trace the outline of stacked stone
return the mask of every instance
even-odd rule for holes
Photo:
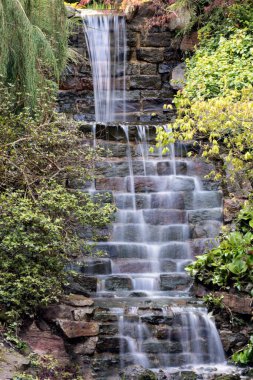
[[[140,121],[145,122],[171,119],[174,111],[170,109],[164,114],[163,109],[164,104],[171,105],[173,97],[182,86],[184,81],[184,65],[182,61],[185,51],[191,51],[197,42],[196,33],[189,37],[177,38],[177,32],[184,27],[188,19],[189,14],[185,11],[183,17],[178,17],[177,20],[172,19],[166,26],[161,27],[157,26],[147,29],[148,19],[153,16],[152,4],[146,3],[137,10],[132,17],[127,18],[127,45],[126,86],[126,121]],[[94,99],[91,69],[83,29],[81,18],[75,34],[70,39],[70,45],[83,59],[77,64],[69,64],[61,80],[59,96],[59,110],[73,115],[76,120],[94,121]]]

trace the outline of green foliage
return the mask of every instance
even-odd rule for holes
[[[40,356],[34,355],[30,355],[31,363],[31,371],[33,374],[26,373],[18,374],[15,376],[13,380],[45,380],[43,379],[50,380],[82,380],[83,378],[80,373],[79,369],[73,366],[67,367],[65,368],[61,367],[56,359],[49,355]]]
[[[177,96],[174,101],[178,112],[177,118],[172,127],[175,139],[200,141],[203,149],[203,156],[209,159],[222,160],[221,173],[217,173],[216,179],[220,179],[221,175],[226,171],[230,174],[230,180],[234,181],[239,171],[243,183],[249,179],[253,184],[253,142],[252,138],[253,112],[253,67],[251,63],[253,59],[253,12],[252,1],[246,1],[245,4],[236,4],[221,10],[217,9],[199,33],[200,39],[200,44],[194,55],[186,61],[187,65],[186,74],[186,86]],[[163,137],[160,133],[160,143],[166,145],[166,135],[163,131]]]
[[[232,355],[232,359],[235,363],[240,364],[253,364],[253,336],[251,336],[248,344],[241,350],[237,352]]]
[[[217,48],[213,48],[212,40],[208,43],[198,49],[192,58],[186,62],[187,64],[186,86],[183,94],[193,101],[212,98],[220,95],[224,96],[230,93],[231,90],[241,90],[246,87],[250,86],[253,82],[253,69],[249,62],[253,61],[252,35],[243,30],[238,29],[228,39],[223,36],[220,36]]]
[[[210,293],[203,297],[203,301],[211,308],[222,308],[223,306],[222,302],[223,296],[217,297]]]
[[[248,287],[253,281],[253,236],[252,227],[248,230],[244,227],[240,232],[240,223],[244,215],[250,215],[253,211],[253,204],[251,201],[241,212],[238,221],[239,223],[236,231],[230,232],[228,235],[224,234],[220,240],[218,247],[211,249],[208,253],[201,256],[197,256],[197,260],[187,267],[187,271],[198,281],[210,287],[226,289],[235,288],[240,291],[249,292],[253,296],[253,289]]]
[[[75,232],[75,227],[87,224],[95,217],[93,210],[89,210],[90,200],[86,201],[87,195],[82,193],[70,194],[60,185],[53,183],[48,186],[43,186],[37,193],[35,199],[27,198],[25,193],[21,191],[5,193],[0,196],[0,208],[1,212],[0,231],[0,303],[9,319],[15,319],[25,314],[34,313],[38,305],[44,305],[57,300],[62,291],[62,287],[66,282],[66,273],[64,269],[66,262],[67,256],[81,250],[81,245]]]
[[[84,143],[82,134],[75,125],[63,118],[48,111],[48,104],[44,105],[46,112],[41,111],[38,117],[32,119],[26,109],[18,114],[13,111],[12,102],[12,96],[7,89],[2,86],[3,90],[0,94],[0,176],[1,180],[0,207],[0,301],[1,317],[9,322],[18,320],[25,315],[33,315],[39,306],[55,301],[62,293],[67,277],[65,268],[69,257],[81,254],[85,247],[85,241],[80,240],[78,231],[81,227],[89,230],[91,239],[96,239],[99,227],[109,223],[113,207],[99,199],[93,198],[87,193],[70,190],[66,187],[78,180],[84,183],[91,178],[97,155],[90,147],[88,143]]]
[[[222,154],[225,169],[229,172],[232,181],[239,170],[242,180],[248,179],[253,180],[253,150],[252,152],[253,142],[252,126],[253,120],[253,106],[252,87],[247,87],[240,92],[236,91],[224,96],[221,96],[206,100],[200,100],[193,102],[187,98],[182,98],[177,102],[178,110],[178,116],[173,126],[175,137],[184,140],[191,140],[193,139],[201,141],[203,150],[203,156],[212,159],[220,159]]]
[[[8,324],[8,328],[4,334],[4,338],[8,343],[9,344],[13,346],[20,351],[24,351],[27,347],[27,345],[23,340],[18,337],[18,324],[15,322]]]
[[[64,5],[62,0],[52,0],[49,2],[45,0],[0,0],[0,32],[1,36],[0,45],[0,73],[3,77],[5,83],[10,82],[15,85],[15,90],[22,99],[23,105],[33,108],[36,104],[37,91],[43,84],[51,79],[58,79],[61,71],[64,67],[66,62],[67,42],[67,28]]]

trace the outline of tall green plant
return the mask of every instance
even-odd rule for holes
[[[63,1],[59,0],[0,0],[0,73],[3,77],[5,82],[14,83],[17,95],[23,99],[23,106],[28,106],[33,109],[36,103],[37,90],[49,80],[52,79],[58,80],[60,73],[64,66],[66,61],[67,43],[67,26]]]

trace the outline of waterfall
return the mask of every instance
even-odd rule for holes
[[[161,155],[160,148],[150,153],[149,127],[145,125],[113,127],[109,125],[100,127],[106,130],[106,136],[108,147],[113,150],[118,146],[121,155],[112,153],[112,160],[104,163],[100,165],[101,178],[96,180],[92,191],[111,192],[117,209],[109,240],[98,242],[95,251],[103,250],[107,255],[89,269],[89,260],[85,272],[94,276],[89,280],[96,282],[96,292],[90,291],[98,310],[98,320],[106,321],[105,342],[111,340],[109,352],[120,354],[118,362],[121,370],[130,364],[138,364],[147,368],[165,368],[219,364],[223,364],[225,360],[221,342],[214,323],[209,317],[205,309],[194,303],[189,291],[193,282],[183,269],[191,262],[193,255],[197,254],[219,234],[222,217],[222,201],[219,191],[204,187],[204,183],[200,178],[201,168],[196,172],[193,162],[178,157],[174,144],[170,144],[169,150],[166,156]],[[95,121],[107,123],[126,120],[126,82],[125,78],[126,58],[126,30],[124,17],[114,14],[90,13],[85,12],[82,16],[87,47],[92,67],[95,104]],[[107,363],[106,345],[100,346],[101,360]],[[93,128],[94,138],[93,145],[96,146],[96,124]],[[164,126],[165,130],[170,132],[169,126]]]
[[[190,292],[191,280],[183,268],[192,261],[192,246],[195,242],[203,244],[215,237],[219,231],[222,212],[220,191],[203,188],[203,181],[196,174],[191,160],[176,157],[173,145],[165,156],[160,156],[159,147],[155,153],[149,153],[149,126],[135,126],[135,136],[132,126],[123,125],[115,133],[115,141],[120,135],[124,140],[124,153],[119,161],[112,159],[112,168],[107,162],[102,182],[103,186],[100,190],[112,190],[117,210],[112,228],[110,240],[106,242],[99,242],[97,248],[105,251],[110,262],[110,272],[96,274],[99,285],[94,296],[98,306],[106,304],[109,314],[116,314],[118,325],[118,335],[120,351],[120,365],[122,369],[131,364],[138,364],[147,368],[165,368],[224,364],[225,360],[221,342],[214,323],[210,318],[205,308],[192,304]],[[99,191],[99,180],[95,184]],[[115,313],[115,305],[120,308]]]
[[[125,115],[125,98],[126,82],[125,78],[126,58],[126,34],[125,19],[123,16],[112,14],[96,14],[84,12],[82,16],[86,41],[90,61],[92,68],[95,108],[95,118],[96,122],[124,121]]]

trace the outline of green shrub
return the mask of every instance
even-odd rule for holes
[[[197,260],[187,267],[187,271],[198,281],[212,288],[226,289],[235,288],[240,291],[243,291],[249,293],[253,296],[253,233],[250,225],[248,229],[244,227],[241,229],[241,222],[245,217],[252,225],[253,202],[246,204],[245,208],[240,213],[238,219],[238,225],[237,230],[223,235],[220,240],[218,247],[211,249],[208,253],[201,256],[197,256]],[[250,215],[250,221],[247,216],[247,215]]]
[[[69,189],[77,180],[84,184],[93,177],[95,164],[99,153],[90,148],[89,143],[84,141],[84,135],[79,131],[78,126],[53,113],[49,104],[44,105],[37,117],[32,118],[26,109],[17,114],[14,109],[10,88],[0,85],[3,90],[0,94],[0,205],[0,316],[9,322],[18,320],[25,315],[33,315],[39,306],[55,301],[62,293],[67,274],[65,270],[68,258],[82,253],[87,243],[78,237],[78,229],[84,227],[90,231],[90,239],[96,240],[100,227],[109,223],[114,207],[97,197],[93,198],[87,193]]]
[[[241,350],[237,352],[232,355],[232,359],[235,363],[240,364],[253,364],[253,336],[251,336],[248,344]]]

